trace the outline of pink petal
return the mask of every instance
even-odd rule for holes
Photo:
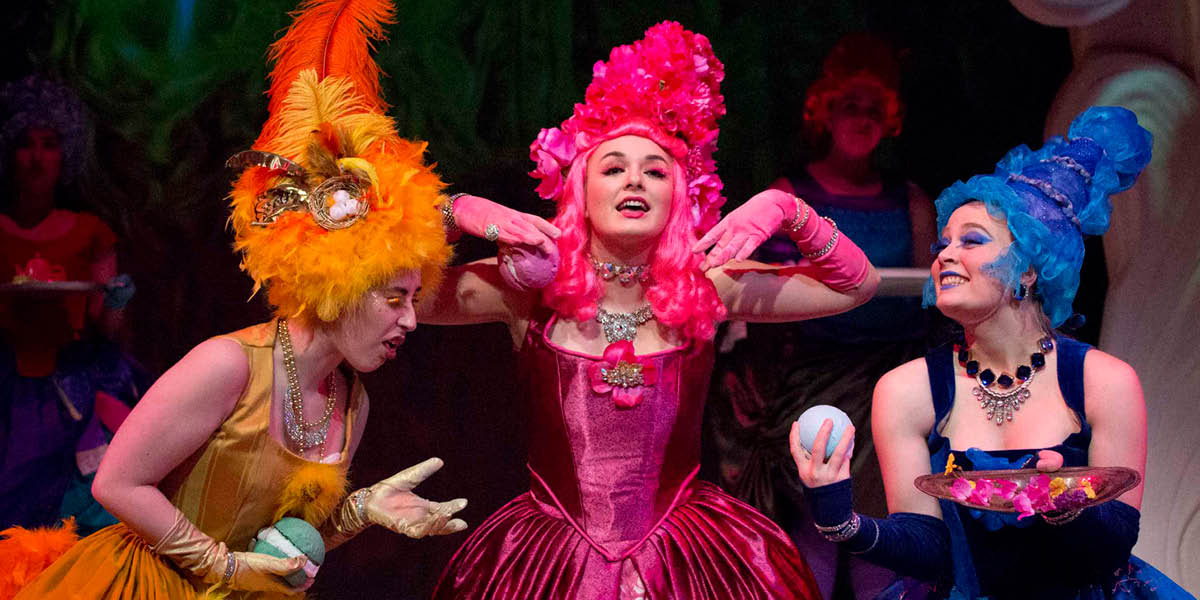
[[[621,361],[631,362],[632,357],[634,356],[632,343],[627,340],[621,340],[608,345],[605,349],[603,355],[604,361],[608,363],[610,367],[615,365]]]
[[[1012,499],[1014,508],[1019,509],[1018,520],[1035,515],[1029,498],[1022,492],[1014,495]]]
[[[594,392],[601,394],[607,393],[613,389],[608,383],[603,380],[602,369],[611,367],[601,363],[593,363],[588,370],[589,381]]]
[[[1012,500],[1019,486],[1014,482],[1010,480],[997,480],[997,485],[998,489],[996,493],[1006,500]]]
[[[960,501],[966,500],[970,495],[973,489],[970,481],[964,478],[958,477],[951,486],[951,490],[955,498]]]
[[[613,400],[618,407],[626,409],[634,407],[641,403],[643,394],[641,388],[613,388]]]
[[[976,486],[972,491],[967,501],[981,506],[985,506],[989,505],[994,487],[991,480],[986,479],[976,480]]]

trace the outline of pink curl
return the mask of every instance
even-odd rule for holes
[[[715,336],[715,323],[725,318],[726,312],[713,283],[697,268],[702,258],[690,251],[697,239],[684,170],[679,160],[672,163],[673,190],[670,215],[651,259],[651,283],[645,294],[656,319],[665,326],[681,330],[687,339],[708,340]],[[544,303],[557,312],[577,321],[594,319],[598,303],[603,297],[603,287],[589,260],[590,229],[585,217],[585,180],[587,163],[595,148],[589,150],[576,156],[571,166],[558,206],[558,213],[553,222],[563,232],[558,242],[561,261],[557,277],[544,291]]]

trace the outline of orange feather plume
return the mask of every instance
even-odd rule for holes
[[[390,0],[306,0],[293,14],[296,20],[286,34],[271,46],[269,55],[274,64],[269,92],[269,118],[254,147],[266,146],[280,131],[279,116],[290,89],[303,70],[315,70],[318,82],[330,76],[348,79],[368,112],[384,113],[388,107],[381,97],[379,80],[380,70],[371,55],[373,42],[386,39],[384,26],[395,22],[395,10]]]

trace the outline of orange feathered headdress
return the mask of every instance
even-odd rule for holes
[[[450,254],[437,206],[443,184],[424,161],[425,143],[400,139],[380,97],[379,69],[371,57],[372,41],[384,39],[383,25],[394,22],[394,8],[388,0],[307,0],[300,5],[290,29],[269,50],[275,66],[270,76],[269,117],[252,149],[234,156],[227,164],[244,170],[233,187],[231,220],[235,233],[235,248],[243,254],[241,266],[255,281],[255,292],[265,287],[278,316],[335,320],[372,288],[382,285],[401,271],[421,270],[424,290],[434,290]]]

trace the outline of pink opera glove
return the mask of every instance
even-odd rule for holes
[[[502,280],[512,289],[523,292],[544,288],[552,282],[557,275],[560,259],[556,244],[550,246],[552,251],[548,253],[540,246],[515,245],[501,244],[498,255],[498,266]]]
[[[455,224],[463,231],[471,235],[507,244],[523,244],[542,248],[544,252],[550,253],[560,233],[559,229],[544,219],[533,215],[517,211],[481,197],[469,195],[458,196],[453,205],[453,215]]]
[[[798,231],[787,233],[805,258],[798,263],[804,271],[834,290],[844,292],[855,289],[865,281],[870,271],[870,264],[865,254],[853,241],[836,229],[832,222],[820,217],[810,208],[807,220],[801,217],[803,224]],[[832,240],[832,248],[828,246]]]
[[[731,260],[740,260],[748,257],[767,239],[780,229],[781,224],[794,219],[798,205],[794,196],[774,189],[761,192],[730,213],[700,239],[692,248],[692,252],[702,252],[711,247],[700,267],[702,271],[722,265]]]
[[[647,361],[643,362],[636,357],[632,343],[625,339],[611,344],[606,348],[602,359],[589,367],[589,379],[593,391],[599,394],[611,393],[615,404],[621,408],[632,408],[641,403],[643,397],[644,387],[654,385],[657,379],[656,367]]]

